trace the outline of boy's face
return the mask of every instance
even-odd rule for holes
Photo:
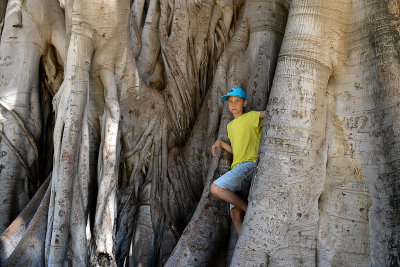
[[[230,112],[234,115],[241,115],[244,111],[244,109],[247,104],[247,100],[245,100],[241,97],[231,96],[229,96],[228,101],[228,105]]]

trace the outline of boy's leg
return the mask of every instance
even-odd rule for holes
[[[248,204],[234,192],[228,189],[225,189],[213,183],[211,186],[210,190],[212,194],[212,195],[225,201],[231,204],[232,204],[239,209],[245,212],[247,211],[247,208]]]
[[[248,178],[252,179],[251,178],[255,165],[256,164],[250,161],[239,163],[234,169],[229,171],[216,180],[214,182],[211,186],[210,190],[213,195],[229,203],[234,205],[240,209],[245,212],[247,209],[247,202],[245,201],[236,194],[235,191],[239,191],[243,189],[248,183]]]
[[[237,207],[235,205],[235,207],[231,209],[230,214],[231,217],[236,229],[238,234],[240,234],[243,222],[244,216],[244,212]]]

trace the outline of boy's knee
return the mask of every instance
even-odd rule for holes
[[[233,221],[236,222],[242,221],[244,216],[243,211],[236,207],[235,207],[230,210],[230,215]]]
[[[218,196],[220,191],[221,187],[220,187],[214,183],[212,183],[210,189],[211,194],[216,197]]]

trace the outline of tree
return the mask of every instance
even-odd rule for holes
[[[0,42],[1,166],[0,178],[1,214],[0,261],[3,266],[26,265],[143,265],[190,266],[227,265],[237,266],[340,265],[355,266],[399,264],[399,215],[400,187],[397,172],[399,93],[400,35],[400,3],[396,0],[331,0],[207,1],[105,0],[101,1],[9,0]],[[234,230],[229,234],[229,220],[226,204],[210,196],[209,187],[213,180],[229,168],[230,158],[226,153],[212,159],[209,148],[216,138],[226,138],[226,124],[233,118],[218,98],[233,85],[247,88],[250,109],[267,110],[260,147],[258,167],[252,185],[244,226],[233,253],[236,239]]]

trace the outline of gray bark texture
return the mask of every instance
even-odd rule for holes
[[[0,266],[353,266],[400,266],[400,54],[400,0],[25,0],[2,0],[0,7]],[[234,118],[220,98],[231,87],[244,87],[248,97],[247,110],[266,110],[256,171],[250,190],[249,203],[240,237],[236,233],[229,217],[228,205],[212,196],[209,189],[213,181],[230,169],[232,157],[225,151],[212,158],[211,146],[217,138],[228,142],[226,125]]]

